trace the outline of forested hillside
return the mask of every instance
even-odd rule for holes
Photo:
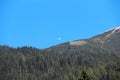
[[[91,38],[89,39],[79,40],[71,42],[64,43],[59,45],[55,46],[45,49],[38,49],[30,47],[14,48],[12,48],[8,46],[0,46],[0,80],[120,80],[120,29],[114,29],[109,31]]]

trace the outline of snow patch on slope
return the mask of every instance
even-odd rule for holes
[[[120,32],[120,26],[117,26],[119,27],[109,29],[104,32],[103,32],[99,34],[103,34],[107,32],[112,31],[112,33],[113,33],[119,30]]]
[[[113,33],[117,31],[120,31],[120,25],[119,27],[113,28],[112,34]]]

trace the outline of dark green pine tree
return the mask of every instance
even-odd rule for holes
[[[92,78],[88,75],[86,71],[82,71],[81,74],[80,78],[77,80],[92,80]]]

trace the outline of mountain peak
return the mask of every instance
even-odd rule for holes
[[[120,30],[120,26],[119,26],[113,29]]]
[[[120,32],[120,26],[117,27],[109,29],[104,32],[103,32],[98,35],[102,35],[107,33],[108,34],[113,34],[117,32]]]
[[[115,28],[114,28],[112,32],[115,33],[113,32],[119,31],[120,33],[120,26]]]
[[[110,29],[111,30],[105,31],[107,32],[112,31],[112,33],[116,32],[120,32],[120,26],[118,26],[118,27]]]

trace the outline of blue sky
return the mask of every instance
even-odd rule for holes
[[[107,30],[108,29],[119,26],[120,24],[120,1],[118,0],[0,0],[0,45],[8,45],[13,47],[30,46],[36,47],[39,48],[45,48],[58,44],[68,41],[70,41],[80,39],[89,38]]]

